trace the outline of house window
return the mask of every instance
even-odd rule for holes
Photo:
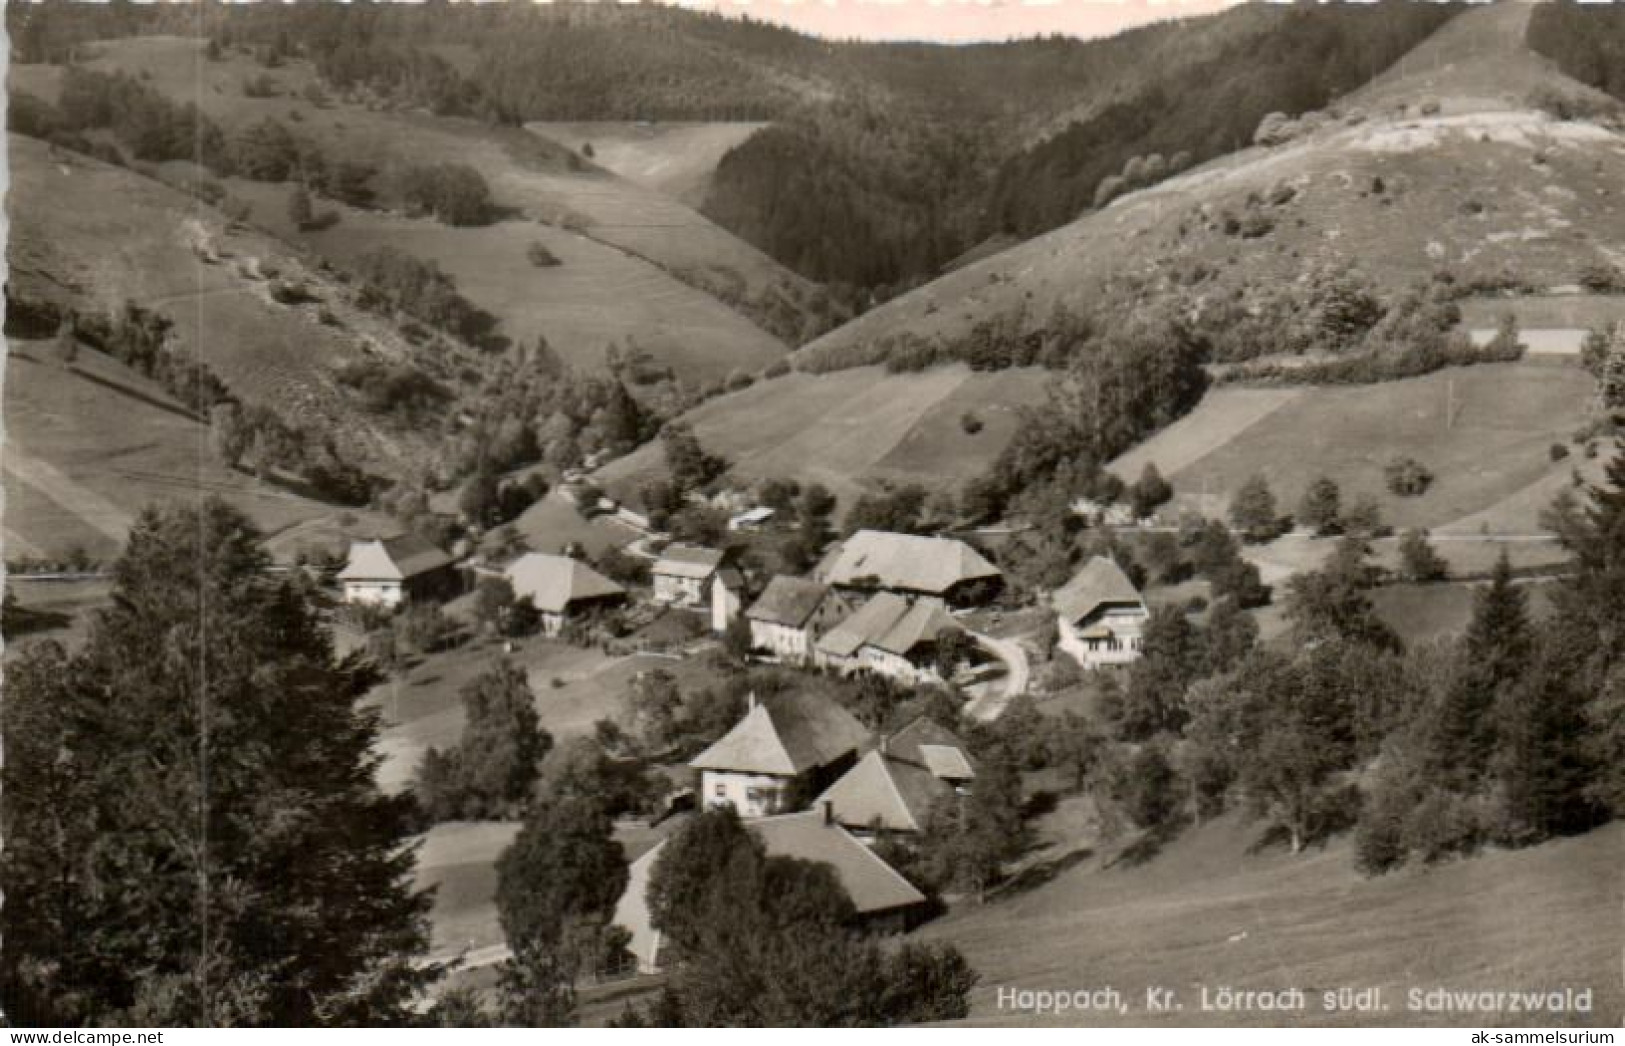
[[[720,798],[726,798],[727,794],[727,786],[724,782],[719,782],[714,785],[714,796]]]

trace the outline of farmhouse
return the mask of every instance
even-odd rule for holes
[[[935,663],[938,641],[946,632],[959,630],[941,599],[929,597],[910,599],[892,592],[879,592],[815,642],[815,659],[819,664],[845,672],[868,670],[907,683],[938,679]]]
[[[793,811],[854,763],[858,752],[869,740],[868,730],[848,711],[829,698],[809,693],[783,693],[752,700],[747,714],[727,734],[692,760],[689,766],[701,772],[701,800],[708,806],[731,806],[743,817],[752,818]]]
[[[337,575],[345,603],[394,607],[407,600],[436,598],[451,594],[458,586],[453,560],[440,549],[414,534],[405,534],[389,538],[352,542],[346,564]]]
[[[710,586],[725,562],[724,551],[688,545],[675,544],[667,547],[651,569],[654,601],[665,604],[695,607],[703,605],[710,597]]]
[[[983,601],[1003,579],[1000,570],[969,545],[959,540],[862,529],[831,549],[814,570],[814,578],[842,589],[881,590],[911,595],[931,596],[959,605]]]
[[[948,797],[962,794],[975,774],[960,739],[931,719],[921,716],[893,738],[885,739],[820,796],[815,804],[820,810],[827,807],[838,822],[858,833],[917,833],[927,828],[933,807]]]
[[[918,923],[927,912],[927,898],[873,851],[820,809],[750,821],[748,827],[760,839],[767,855],[790,857],[829,865],[853,902],[856,927],[872,932],[901,932]],[[636,959],[640,973],[658,972],[663,959],[661,934],[651,923],[647,894],[651,875],[665,844],[664,840],[629,865],[627,886],[616,906],[612,922],[630,931],[629,950]]]
[[[586,565],[568,557],[527,552],[503,571],[512,586],[516,599],[529,599],[540,613],[544,635],[556,636],[570,617],[597,608],[612,606],[625,600],[626,589]]]
[[[1059,637],[1058,646],[1086,669],[1130,663],[1141,656],[1142,632],[1149,613],[1137,589],[1114,560],[1096,555],[1068,583],[1052,594],[1052,604],[1058,615]]]
[[[797,577],[779,575],[774,577],[745,614],[750,623],[752,647],[789,660],[810,661],[814,655],[813,644],[820,635],[853,611],[852,604],[844,595],[821,583]]]

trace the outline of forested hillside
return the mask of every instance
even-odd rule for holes
[[[1533,49],[1551,59],[1569,76],[1625,100],[1625,8],[1617,4],[1578,3],[1570,1],[1538,5],[1531,17],[1527,40]]]
[[[1249,9],[1235,14],[1257,20],[1253,30],[1231,38],[1210,34],[1189,39],[1180,61],[1141,71],[1132,82],[1118,85],[1107,102],[1055,135],[1004,161],[992,187],[986,232],[1005,231],[1029,237],[1056,227],[1111,199],[1113,188],[1102,184],[1117,175],[1119,189],[1150,182],[1249,144],[1262,119],[1272,111],[1294,115],[1317,109],[1373,78],[1460,10],[1456,5],[1385,3],[1380,14],[1359,5],[1336,4],[1275,10],[1263,17]]]
[[[65,61],[92,40],[136,34],[206,35],[220,47],[253,49],[268,63],[307,57],[332,88],[372,92],[380,103],[507,124],[570,120],[771,120],[723,159],[702,210],[708,217],[805,276],[883,298],[922,281],[990,235],[1003,231],[1029,236],[1064,223],[1093,206],[1100,183],[1132,163],[1134,177],[1147,181],[1247,142],[1263,114],[1304,112],[1360,85],[1460,8],[1389,1],[1380,7],[1247,5],[1212,18],[1162,23],[1092,42],[1057,37],[964,47],[826,42],[765,24],[652,5],[279,5],[224,12],[117,4],[91,17],[67,4],[13,9],[8,14],[16,61]]]

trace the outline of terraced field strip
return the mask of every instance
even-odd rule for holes
[[[1209,392],[1197,409],[1118,458],[1110,466],[1112,472],[1129,482],[1133,481],[1147,464],[1154,464],[1165,477],[1175,474],[1233,440],[1304,394],[1302,388],[1221,388]]]
[[[22,483],[34,489],[84,523],[115,543],[122,544],[135,517],[128,510],[75,480],[46,462],[29,455],[13,441],[4,451],[4,472],[8,481]]]

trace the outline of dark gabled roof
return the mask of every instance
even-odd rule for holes
[[[967,781],[973,779],[975,775],[967,754],[960,747],[945,745],[923,744],[918,747],[926,769],[936,778],[946,781]]]
[[[830,698],[807,692],[786,692],[757,699],[744,718],[723,737],[693,759],[690,765],[695,768],[792,776],[829,764],[862,748],[869,739],[868,731],[851,713]]]
[[[1052,604],[1056,611],[1069,622],[1076,623],[1084,619],[1102,606],[1111,604],[1144,607],[1141,595],[1127,576],[1114,560],[1104,556],[1095,556],[1064,586],[1053,593]]]
[[[928,716],[920,715],[886,740],[886,752],[893,758],[931,769],[936,775],[956,779],[952,773],[942,773],[950,767],[951,759],[938,754],[928,753],[927,749],[950,749],[960,752],[970,773],[964,774],[966,778],[974,776],[974,764],[970,759],[964,742],[950,730]]]
[[[447,554],[416,534],[408,533],[381,540],[352,542],[346,566],[338,573],[339,580],[407,580],[450,565],[453,561]]]
[[[957,625],[947,611],[942,601],[934,598],[923,598],[916,601],[886,634],[871,644],[884,651],[905,657],[920,644],[934,642],[943,632],[957,629]]]
[[[825,802],[830,803],[835,817],[841,823],[856,827],[878,827],[885,830],[916,832],[924,830],[929,820],[931,808],[940,798],[953,793],[953,786],[945,779],[940,779],[926,767],[894,758],[876,749],[869,753],[822,794],[814,804],[820,810]]]
[[[817,649],[833,656],[845,658],[854,656],[862,647],[886,635],[903,617],[909,610],[908,600],[894,593],[882,592],[874,595],[817,641]]]
[[[792,576],[778,575],[772,578],[760,596],[745,613],[749,619],[800,628],[812,617],[829,592],[828,587],[818,582]]]
[[[977,551],[960,540],[861,529],[833,548],[816,568],[815,576],[831,584],[848,585],[871,578],[882,588],[942,595],[961,582],[1001,576],[1000,571]]]
[[[889,653],[906,655],[921,643],[934,641],[943,631],[958,627],[940,599],[928,597],[911,600],[890,591],[876,594],[818,641],[818,649],[835,657],[850,657],[867,645]]]
[[[860,915],[912,906],[926,901],[925,896],[885,861],[838,824],[826,824],[820,809],[771,817],[747,822],[747,827],[759,836],[768,855],[790,857],[831,865]]]
[[[508,566],[505,571],[517,598],[529,598],[538,610],[551,613],[563,613],[571,603],[625,595],[625,589],[586,565],[567,557],[536,553],[527,553]]]
[[[860,916],[911,907],[926,902],[925,896],[879,856],[838,824],[826,824],[819,810],[747,821],[744,825],[760,839],[766,853],[830,865]],[[630,931],[629,950],[647,967],[661,964],[663,935],[653,926],[647,898],[649,879],[667,840],[663,841],[631,862],[626,887],[615,908],[612,922]]]

